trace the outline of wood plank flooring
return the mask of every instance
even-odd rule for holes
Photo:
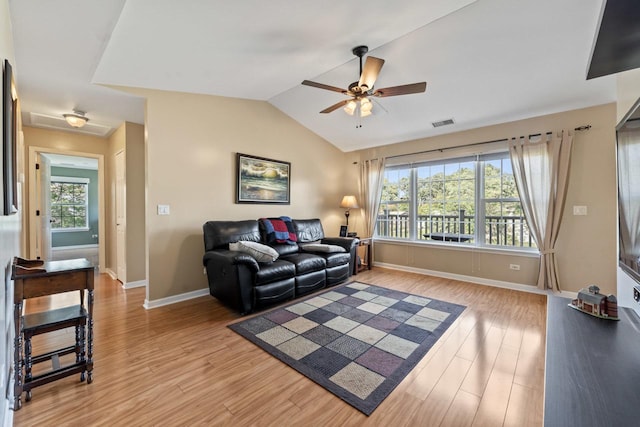
[[[542,426],[546,312],[545,296],[414,274],[375,268],[355,276],[355,280],[462,304],[468,307],[417,366],[378,408],[368,417],[228,329],[226,325],[239,319],[238,315],[230,311],[209,296],[151,310],[143,309],[144,287],[124,291],[118,283],[103,274],[96,281],[95,316],[95,366],[93,384],[79,383],[79,376],[66,378],[33,390],[33,398],[14,414],[14,426],[118,426],[232,425],[237,426],[362,426]],[[34,353],[38,353],[73,340],[73,329],[34,337]],[[32,312],[77,303],[76,296],[63,295],[28,301],[26,310]]]

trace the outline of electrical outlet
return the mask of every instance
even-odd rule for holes
[[[633,297],[635,301],[640,303],[640,286],[636,285],[635,287],[634,285],[634,295]]]
[[[159,204],[158,206],[157,204],[157,214],[160,215],[169,215],[170,213],[170,206],[168,205],[163,205]]]
[[[518,264],[510,264],[509,267],[512,271],[513,270],[519,271],[520,269],[520,265]]]
[[[206,267],[204,267],[203,270],[203,275],[207,276],[206,275]]]
[[[573,215],[580,216],[584,216],[588,214],[587,206],[573,206]]]

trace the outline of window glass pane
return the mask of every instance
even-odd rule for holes
[[[410,208],[410,179],[411,171],[409,168],[403,169],[396,169],[386,170],[384,174],[384,179],[380,207],[377,220],[376,228],[376,232],[378,236],[392,237],[397,238],[408,238],[410,235],[409,212]]]
[[[74,200],[73,202],[77,204],[84,204],[84,202],[86,198],[86,191],[85,193],[86,186],[84,185],[75,185],[74,188]]]
[[[513,175],[508,175],[504,174],[502,182],[502,198],[510,198],[517,199],[519,198],[517,189],[515,181]]]
[[[60,185],[56,183],[51,183],[50,188],[50,192],[51,202],[52,204],[59,203],[60,199]]]

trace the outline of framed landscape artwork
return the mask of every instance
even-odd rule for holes
[[[290,204],[290,178],[291,166],[289,162],[280,161],[237,153],[236,184],[236,203],[288,204]]]

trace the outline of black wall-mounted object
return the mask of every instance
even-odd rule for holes
[[[3,88],[2,111],[3,128],[2,147],[2,176],[3,180],[2,187],[2,215],[8,215],[15,214],[17,211],[16,163],[16,114],[15,110],[16,106],[12,88],[12,68],[8,60],[4,60],[3,69]]]
[[[600,20],[600,24],[596,33],[587,75],[587,80],[628,70],[640,67],[640,0],[604,0]]]

